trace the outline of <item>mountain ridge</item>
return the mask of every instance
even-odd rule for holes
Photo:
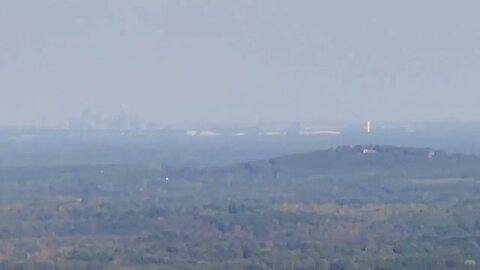
[[[420,178],[433,177],[437,178],[456,177],[462,177],[480,178],[480,156],[463,154],[450,154],[443,151],[431,148],[420,148],[385,145],[356,145],[354,146],[341,146],[324,150],[319,150],[282,156],[263,160],[249,161],[231,165],[219,167],[206,168],[198,171],[186,169],[182,171],[189,174],[195,173],[204,178],[207,177],[213,179],[225,178],[240,179],[274,179],[293,178],[326,177],[344,178],[348,177],[365,178],[385,177],[396,178]]]

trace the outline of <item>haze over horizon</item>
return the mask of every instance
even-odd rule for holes
[[[480,121],[480,18],[477,14],[480,6],[478,1],[349,1],[328,2],[311,0],[293,1],[284,0],[242,1],[223,0],[195,1],[60,0],[40,1],[19,0],[2,3],[0,15],[0,125],[37,123],[42,119],[52,122],[65,120],[85,109],[105,114],[114,114],[126,107],[145,121],[164,122],[188,121],[251,122],[263,119],[297,121],[327,120],[336,121]]]

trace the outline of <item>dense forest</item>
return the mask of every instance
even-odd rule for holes
[[[138,164],[50,166],[9,166],[0,168],[0,269],[123,269],[314,269],[337,270],[364,269],[477,269],[480,253],[480,156],[453,154],[431,149],[371,145],[338,147],[325,150],[215,167],[193,168]]]

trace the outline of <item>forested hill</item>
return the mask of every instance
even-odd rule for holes
[[[223,167],[205,169],[199,172],[184,170],[183,172],[191,176],[196,173],[203,177],[213,178],[250,179],[275,179],[317,177],[350,178],[374,178],[379,177],[402,178],[417,178],[434,177],[438,178],[455,177],[467,177],[476,178],[480,177],[480,156],[457,154],[449,154],[442,151],[426,148],[419,148],[369,145],[370,146],[344,146],[307,153],[284,156],[267,160],[254,161]]]
[[[349,270],[370,269],[409,269],[462,270],[477,269],[480,261],[480,176],[480,158],[425,149],[379,146],[358,146],[338,148],[208,169],[174,169],[152,164],[62,166],[54,167],[0,167],[0,269],[51,270],[73,269],[138,270],[171,269],[228,270],[262,269],[280,270],[295,269]]]

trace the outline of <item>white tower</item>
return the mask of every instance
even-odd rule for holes
[[[371,133],[371,121],[368,121],[367,124],[367,133]]]

